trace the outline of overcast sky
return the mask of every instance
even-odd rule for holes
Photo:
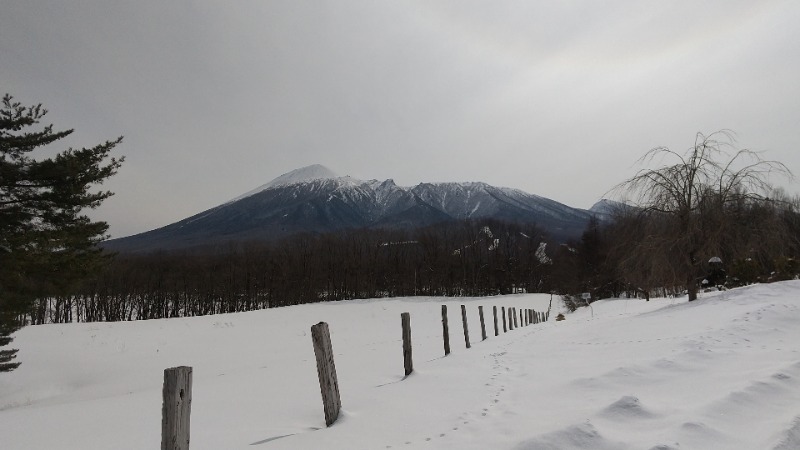
[[[112,236],[121,237],[163,226],[224,202],[294,169],[319,162],[337,173],[363,179],[393,179],[402,186],[427,181],[479,181],[520,189],[576,207],[588,208],[616,183],[636,173],[636,160],[651,148],[663,145],[682,152],[694,144],[695,133],[729,129],[736,131],[740,147],[766,151],[765,157],[782,161],[800,176],[800,3],[796,1],[369,1],[71,1],[3,0],[0,9],[0,89],[26,104],[43,103],[50,111],[46,119],[58,129],[75,128],[74,136],[56,148],[91,146],[124,134],[116,153],[128,158],[118,174],[103,186],[117,193],[91,216],[109,222]],[[792,195],[798,192],[797,181],[782,183]]]

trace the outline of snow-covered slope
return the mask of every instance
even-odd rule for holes
[[[191,449],[198,450],[239,449],[625,449],[800,449],[800,311],[800,280],[701,295],[697,302],[674,299],[600,301],[567,316],[566,321],[544,323],[493,336],[492,305],[546,310],[550,295],[520,295],[473,299],[415,298],[324,303],[235,314],[138,322],[31,326],[18,331],[14,344],[24,365],[12,373],[0,375],[0,432],[3,450],[42,449],[89,450],[158,448],[160,439],[161,389],[164,368],[185,364],[194,367]],[[332,428],[325,428],[309,327],[320,321],[329,322],[344,411]],[[415,372],[404,378],[400,313],[410,311]],[[449,306],[452,354],[443,357],[440,305]],[[465,349],[459,311],[463,303],[467,308],[472,349]],[[481,304],[487,314],[489,339],[481,341],[477,310]],[[556,296],[552,318],[558,312]]]

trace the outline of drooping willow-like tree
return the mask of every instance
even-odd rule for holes
[[[691,301],[697,298],[699,276],[702,262],[720,253],[745,229],[751,229],[761,241],[753,245],[767,245],[782,238],[781,220],[770,220],[775,214],[754,215],[754,211],[774,209],[776,200],[772,198],[773,188],[771,182],[774,176],[792,177],[790,170],[781,162],[764,159],[760,152],[737,148],[733,132],[724,130],[707,135],[697,133],[694,145],[682,154],[665,147],[656,147],[647,152],[638,162],[645,166],[652,166],[667,160],[673,162],[656,168],[643,168],[632,177],[616,186],[614,190],[638,207],[634,210],[625,209],[626,218],[631,224],[631,239],[627,242],[626,255],[622,258],[623,270],[651,274],[661,282],[672,279],[677,285],[683,283]]]

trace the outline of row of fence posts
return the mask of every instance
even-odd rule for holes
[[[162,450],[188,450],[190,438],[190,421],[192,390],[192,367],[181,366],[166,369],[164,373],[162,413]],[[341,402],[328,324],[323,321],[311,327],[312,341],[315,354],[326,425],[330,426],[335,422],[341,409]],[[498,320],[502,320],[503,333],[514,330],[521,323],[524,327],[546,321],[549,317],[549,307],[547,312],[537,312],[532,309],[522,309],[501,307],[499,316],[497,306],[493,306],[493,315],[494,335],[498,336],[500,332]],[[410,313],[404,312],[401,316],[404,368],[406,377],[413,372]],[[444,352],[445,356],[450,353],[449,324],[446,305],[442,305],[441,311],[442,319]],[[461,305],[461,313],[466,349],[471,348],[468,326],[466,305]],[[483,306],[478,306],[482,341],[487,339]]]

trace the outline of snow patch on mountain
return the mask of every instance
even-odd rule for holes
[[[601,220],[610,220],[616,212],[624,210],[626,208],[632,208],[632,206],[616,201],[608,199],[601,199],[592,206],[588,211]]]
[[[231,203],[256,194],[265,190],[271,188],[318,180],[336,179],[340,176],[328,168],[319,164],[312,165],[297,169],[284,174],[259,187],[229,201]]]
[[[340,177],[336,173],[324,166],[317,164],[297,169],[282,175],[276,178],[263,186],[268,187],[272,187],[289,185],[301,182],[322,179],[334,179]]]

